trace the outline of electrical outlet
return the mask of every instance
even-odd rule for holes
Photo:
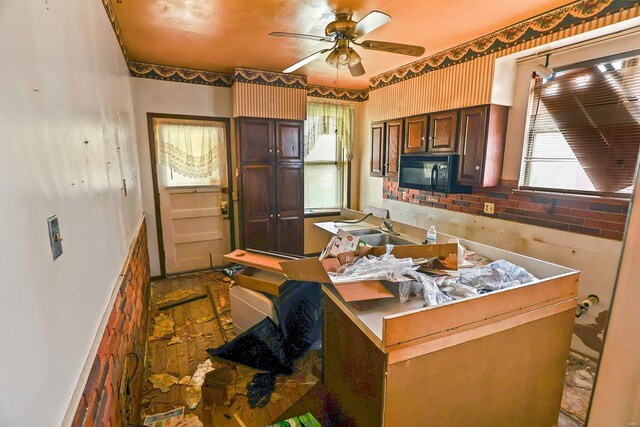
[[[407,199],[408,193],[406,190],[402,192],[402,199],[405,200]]]
[[[484,213],[490,214],[494,214],[495,212],[495,204],[493,203],[484,203]]]

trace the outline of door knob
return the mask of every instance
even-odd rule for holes
[[[228,209],[228,202],[226,201],[222,201],[220,202],[221,214],[223,215],[227,215],[229,214]]]
[[[478,171],[480,168],[480,166],[476,166],[475,169],[476,170]]]

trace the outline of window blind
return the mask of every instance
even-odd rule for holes
[[[631,193],[640,142],[640,65],[637,57],[560,72],[554,80],[548,82],[536,76],[533,87],[532,104],[528,136],[523,161],[521,184],[522,188],[548,189],[575,192],[610,194]]]

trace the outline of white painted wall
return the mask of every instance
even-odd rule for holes
[[[93,0],[42,1],[4,0],[0,4],[0,127],[1,142],[0,169],[2,176],[0,182],[2,238],[0,245],[1,296],[0,353],[0,426],[49,426],[60,425],[116,283],[142,212],[130,79],[122,54],[101,2]],[[52,261],[47,230],[47,218],[56,213],[59,217],[65,253],[57,260]],[[128,197],[122,191],[123,179],[127,181]]]
[[[149,140],[147,121],[147,113],[157,113],[229,118],[232,114],[232,105],[231,88],[226,88],[139,78],[132,78],[133,93],[140,171],[144,210],[147,218],[151,273],[154,276],[160,275],[160,264],[154,202]],[[234,135],[232,123],[231,136],[233,141]]]

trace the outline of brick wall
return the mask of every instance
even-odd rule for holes
[[[133,243],[130,257],[124,267],[120,287],[90,373],[72,424],[73,427],[86,426],[125,426],[126,410],[132,414],[131,422],[138,422],[140,397],[142,386],[142,376],[145,336],[147,320],[147,306],[150,282],[149,259],[147,241],[146,225],[144,222]],[[120,392],[123,378],[134,377],[130,384],[130,398],[121,398]],[[135,367],[135,357],[128,353],[135,353],[141,358],[137,371],[133,374]]]
[[[518,187],[516,181],[503,181],[500,187],[474,189],[471,195],[450,194],[399,188],[396,178],[384,178],[383,191],[383,198],[454,211],[512,221],[561,230],[616,240],[622,240],[629,202],[624,200],[602,200],[592,197],[534,194],[512,191]],[[495,214],[486,214],[483,210],[485,202],[495,203]],[[403,200],[403,191],[408,192]]]

